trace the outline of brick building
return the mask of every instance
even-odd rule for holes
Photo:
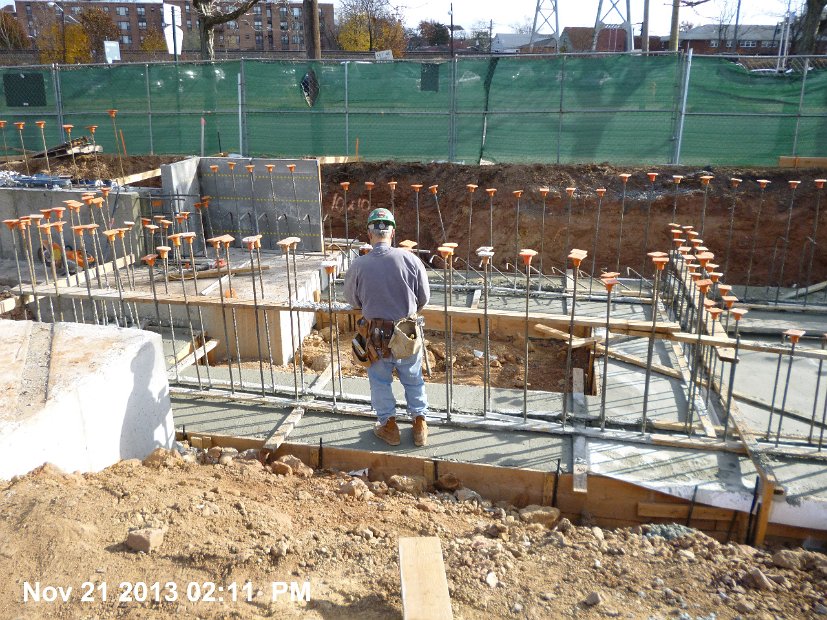
[[[709,24],[696,27],[679,34],[679,45],[681,49],[687,51],[691,48],[697,54],[777,55],[785,32],[781,23],[774,25],[739,25],[737,33],[737,42],[735,38],[735,26],[726,24]],[[822,54],[827,52],[827,38],[821,36],[817,42],[817,53]]]
[[[97,0],[15,0],[15,11],[18,20],[32,39],[36,39],[38,29],[44,24],[63,21],[62,11],[65,11],[66,23],[75,23],[78,14],[86,7],[99,8],[109,14],[119,30],[121,49],[125,51],[138,51],[147,33],[152,30],[163,30],[163,4],[161,0],[123,0],[119,1]],[[215,27],[215,52],[258,51],[304,51],[304,19],[302,2],[278,2],[262,0],[239,19]],[[172,0],[167,3],[177,6],[181,16],[181,26],[184,32],[183,49],[198,49],[198,22],[196,12],[190,0]],[[319,3],[322,50],[335,47],[334,26],[334,7],[332,3]]]

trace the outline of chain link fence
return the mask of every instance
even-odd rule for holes
[[[200,153],[228,151],[250,156],[346,155],[375,160],[388,159],[437,161],[573,163],[603,161],[619,164],[776,165],[780,156],[824,156],[823,136],[827,134],[827,57],[707,57],[667,54],[645,56],[599,55],[491,56],[422,61],[296,60],[233,60],[201,62],[2,67],[4,97],[0,99],[0,118],[9,122],[4,131],[18,133],[11,123],[24,120],[23,143],[28,150],[41,149],[42,139],[35,120],[46,120],[46,141],[51,146],[65,140],[64,124],[74,124],[73,138],[89,125],[101,126],[95,137],[107,152],[115,152],[116,130],[130,155]],[[319,93],[311,108],[300,85],[312,70]],[[17,155],[22,147],[17,135],[6,135],[6,155]],[[116,127],[106,112],[117,108]]]

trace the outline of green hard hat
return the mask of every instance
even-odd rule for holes
[[[382,208],[375,209],[369,214],[367,222],[369,228],[374,228],[383,229],[396,226],[394,215],[389,210]]]

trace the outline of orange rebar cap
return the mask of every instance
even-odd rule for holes
[[[488,195],[492,197],[497,193],[497,188],[488,188],[485,190]]]
[[[519,199],[522,195],[523,194],[523,190],[513,190],[512,193],[515,197]]]
[[[530,265],[532,258],[538,254],[538,252],[532,249],[520,249],[519,255],[523,260],[524,265],[527,267]]]
[[[437,195],[438,185],[433,185],[428,188],[431,194]]]
[[[110,117],[114,119],[118,111],[117,109],[110,109],[106,111]]]
[[[37,121],[34,123],[41,129],[43,129],[45,126],[45,121],[41,120]]]
[[[800,339],[800,338],[806,334],[806,331],[802,330],[793,329],[789,329],[782,333],[788,337],[793,344],[797,343]]]
[[[395,191],[395,190],[397,186],[398,182],[393,180],[387,183],[391,190],[391,191]]]
[[[578,249],[574,248],[576,249],[572,249],[567,258],[572,261],[572,262],[575,267],[579,267],[581,263],[587,256],[587,251]]]
[[[478,185],[474,184],[466,184],[466,186],[467,190],[471,193],[474,193],[475,191],[478,187]]]
[[[340,186],[341,186],[343,190],[347,191],[349,189],[350,183],[349,181],[342,181],[344,182],[340,182]]]

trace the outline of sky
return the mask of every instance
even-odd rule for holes
[[[532,21],[538,0],[453,0],[454,23],[470,30],[477,22],[494,21],[493,32],[512,32],[510,25]],[[451,0],[391,0],[391,5],[400,6],[407,27],[415,27],[422,20],[432,20],[449,24]],[[789,0],[741,0],[740,24],[774,24],[782,20]],[[557,0],[560,33],[567,26],[594,26],[599,0]],[[713,0],[695,8],[682,8],[680,19],[698,25],[709,23],[719,23],[722,13],[734,13],[738,0]],[[669,35],[672,2],[668,0],[650,0],[650,35]],[[631,19],[638,34],[643,15],[643,0],[630,0]],[[622,23],[616,12],[612,12],[605,23]],[[603,0],[603,14],[611,7],[611,0]],[[617,4],[625,12],[626,0],[618,0]],[[545,0],[542,5],[550,6],[553,2]],[[792,0],[793,11],[799,1]]]

